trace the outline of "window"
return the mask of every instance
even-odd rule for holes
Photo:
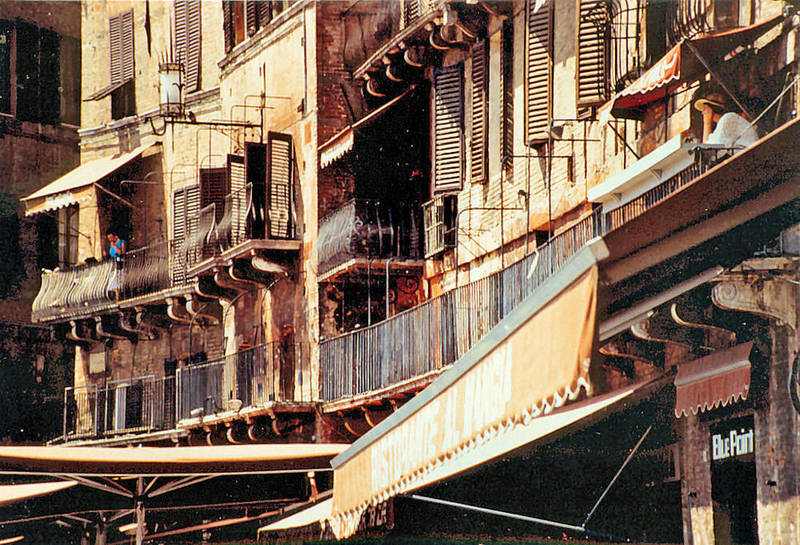
[[[23,21],[0,21],[0,112],[16,116],[19,120],[45,124],[56,124],[60,122],[61,113],[60,70],[60,36],[54,32]],[[15,48],[16,55],[11,57]]]
[[[604,0],[578,0],[578,32],[576,38],[576,94],[578,107],[596,105],[605,101],[608,94],[608,77],[609,23],[608,2]]]
[[[470,149],[471,182],[487,182],[488,107],[488,83],[489,79],[488,68],[488,41],[484,40],[473,45],[472,52],[471,85],[472,85],[471,102]]]
[[[79,210],[78,205],[72,205],[67,207],[59,209],[57,218],[58,230],[58,263],[60,267],[64,267],[77,264],[78,262]]]
[[[423,204],[423,213],[425,240],[425,258],[428,259],[455,247],[456,239],[457,195],[441,195],[428,202]]]
[[[552,69],[551,54],[552,44],[553,6],[554,2],[547,2],[542,6],[534,0],[527,0],[527,7],[527,110],[526,114],[528,142],[542,141],[546,139],[551,112],[552,92]]]
[[[462,185],[463,145],[463,64],[436,69],[434,73],[434,87],[433,91],[434,113],[433,129],[434,135],[433,148],[434,170],[434,192],[460,190]]]
[[[201,0],[175,0],[175,48],[177,55],[177,60],[184,65],[184,92],[190,92],[200,89],[201,34]]]
[[[200,186],[200,207],[204,208],[212,203],[215,204],[215,221],[219,223],[224,212],[224,206],[225,198],[229,192],[228,167],[217,167],[215,168],[202,168],[199,170]]]
[[[292,0],[223,0],[223,29],[225,41],[225,51],[228,52],[248,37],[253,36],[261,28],[265,27],[286,8],[295,2]]]

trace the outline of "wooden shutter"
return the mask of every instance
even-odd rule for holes
[[[535,10],[536,0],[527,0],[527,120],[527,142],[546,139],[551,110],[552,70],[551,62],[552,36],[552,5],[555,0],[550,0]]]
[[[13,25],[10,21],[4,20],[0,20],[0,112],[11,115],[11,43],[13,36]]]
[[[228,159],[229,185],[231,194],[230,205],[232,209],[231,244],[236,245],[244,242],[246,233],[247,210],[249,193],[246,190],[247,182],[244,158],[240,156],[229,154]]]
[[[134,56],[133,27],[133,10],[129,11],[109,19],[110,59],[111,84],[121,83],[134,78],[135,73]]]
[[[577,55],[576,64],[576,93],[578,106],[594,105],[605,101],[607,97],[608,83],[608,4],[607,0],[578,0],[578,28],[576,48]]]
[[[267,230],[269,238],[292,238],[292,173],[292,136],[285,134],[268,132],[268,141],[267,197],[268,201]]]
[[[472,49],[472,59],[471,82],[472,86],[471,101],[470,150],[471,182],[487,182],[487,153],[488,131],[488,41],[484,40],[474,45]]]
[[[186,16],[187,0],[174,0],[175,31],[175,48],[176,60],[185,65],[186,59],[187,29],[187,21]]]
[[[40,122],[47,124],[57,124],[60,120],[61,115],[60,68],[60,38],[58,34],[48,29],[40,29],[39,91],[40,115]]]
[[[245,2],[247,36],[252,36],[256,33],[259,27],[257,0],[244,0]]]
[[[201,38],[202,34],[201,21],[201,0],[186,0],[186,38],[185,83],[185,92],[197,91],[200,87],[201,47]]]
[[[504,165],[508,172],[513,172],[514,138],[514,84],[513,80],[514,64],[514,41],[513,22],[508,20],[503,23],[502,38],[501,63],[502,122],[501,133],[501,160],[505,159]]]
[[[224,41],[225,53],[229,52],[235,46],[235,34],[233,16],[233,4],[232,0],[223,0],[222,4],[223,14],[223,25]]]
[[[215,204],[215,217],[216,223],[220,221],[224,212],[224,206],[225,198],[229,192],[228,167],[218,167],[216,168],[201,168],[199,172],[200,176],[200,207],[203,208],[213,203]]]
[[[259,27],[263,28],[269,24],[272,18],[272,4],[271,0],[259,0],[257,3],[258,21]]]
[[[459,64],[454,66],[436,69],[434,75],[434,191],[456,190],[461,188],[462,182],[463,148],[463,65]]]
[[[16,118],[21,121],[38,122],[40,112],[39,89],[39,31],[35,25],[17,20],[16,30]]]
[[[184,244],[189,235],[196,229],[200,208],[200,187],[196,184],[173,191],[173,243],[172,247],[173,263],[173,282],[181,282],[185,281],[186,265],[181,253]]]

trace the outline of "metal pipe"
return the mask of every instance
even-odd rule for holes
[[[144,488],[144,477],[138,477],[136,487],[137,491],[134,502],[135,506],[136,532],[135,541],[136,545],[142,545],[144,540],[145,520],[144,495],[143,496]]]
[[[607,494],[624,469],[633,457],[651,430],[652,426],[650,424],[628,455],[623,463],[618,470],[588,514],[582,525],[584,528],[588,523]]]

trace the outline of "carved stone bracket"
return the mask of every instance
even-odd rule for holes
[[[778,278],[771,279],[759,278],[754,279],[734,278],[719,283],[712,289],[712,302],[722,309],[749,312],[774,319],[796,330],[798,326],[798,307],[800,295],[800,289],[792,283]]]

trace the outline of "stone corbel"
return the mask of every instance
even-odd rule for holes
[[[175,322],[187,324],[191,322],[191,317],[186,310],[177,297],[167,297],[167,315]]]
[[[751,278],[730,278],[719,283],[712,289],[712,301],[721,309],[748,312],[768,317],[794,329],[798,328],[798,305],[800,290],[797,285],[779,278],[766,278],[760,277],[755,279]]]
[[[104,338],[120,340],[127,340],[133,343],[138,342],[138,335],[120,328],[115,327],[111,320],[113,320],[109,316],[104,323],[103,316],[95,316],[95,326],[96,332],[99,338]]]
[[[91,336],[91,330],[87,330],[85,335],[83,326],[79,320],[70,320],[70,326],[69,330],[65,335],[67,339],[79,343],[94,343],[99,341]]]

